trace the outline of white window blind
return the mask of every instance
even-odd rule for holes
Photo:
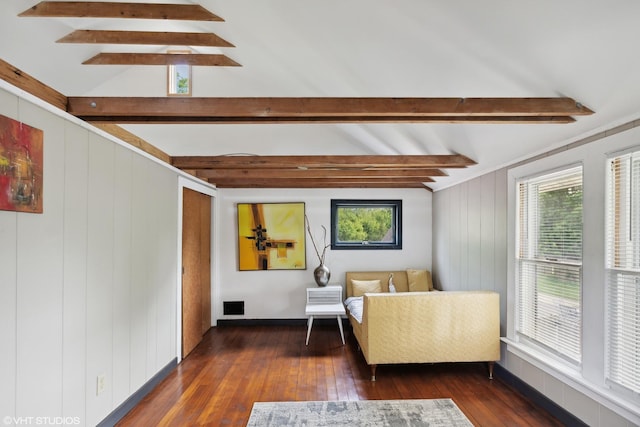
[[[640,151],[609,159],[607,190],[607,223],[606,227],[607,241],[606,258],[607,280],[607,381],[622,387],[635,393],[640,393]]]
[[[524,341],[529,340],[576,364],[581,362],[581,323],[582,265],[582,166],[569,169],[518,182],[518,246],[517,261],[517,332]]]

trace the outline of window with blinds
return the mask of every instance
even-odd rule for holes
[[[606,253],[607,299],[606,303],[607,319],[607,381],[622,387],[635,393],[640,393],[640,150],[610,159],[607,178],[607,217],[606,232],[607,244]]]
[[[523,180],[518,183],[517,276],[517,333],[523,341],[530,341],[575,364],[581,363],[581,335],[582,313],[581,306],[582,284],[582,233],[583,215],[582,166]]]

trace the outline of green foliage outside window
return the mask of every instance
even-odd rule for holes
[[[583,194],[581,184],[539,193],[539,219],[540,219],[538,243],[538,258],[556,261],[580,261],[582,256],[582,206]],[[580,300],[580,283],[572,273],[560,268],[541,271],[538,275],[538,289],[540,293],[576,301]]]
[[[177,93],[180,94],[188,94],[189,92],[189,76],[185,76],[181,75],[178,71],[177,76]]]
[[[338,240],[342,242],[354,242],[371,241],[375,242],[382,241],[390,241],[389,233],[392,227],[392,208],[338,208]]]
[[[538,256],[548,259],[571,260],[580,260],[582,256],[582,204],[583,194],[581,184],[551,191],[540,192],[539,221]]]

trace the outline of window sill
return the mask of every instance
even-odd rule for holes
[[[561,363],[552,357],[527,345],[517,342],[505,337],[500,340],[507,345],[506,350],[524,360],[549,375],[559,380],[602,405],[628,419],[636,420],[640,420],[640,406],[624,399],[614,393],[609,389],[592,383],[584,378],[579,370],[572,368]],[[564,402],[556,402],[562,406]],[[539,390],[541,393],[545,390]]]

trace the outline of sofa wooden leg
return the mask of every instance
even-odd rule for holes
[[[376,370],[377,366],[376,364],[372,364],[371,366],[370,364],[371,374],[371,381],[376,381]]]
[[[493,374],[495,362],[491,361],[492,362],[488,362],[489,368],[489,379],[492,380],[493,378]]]

